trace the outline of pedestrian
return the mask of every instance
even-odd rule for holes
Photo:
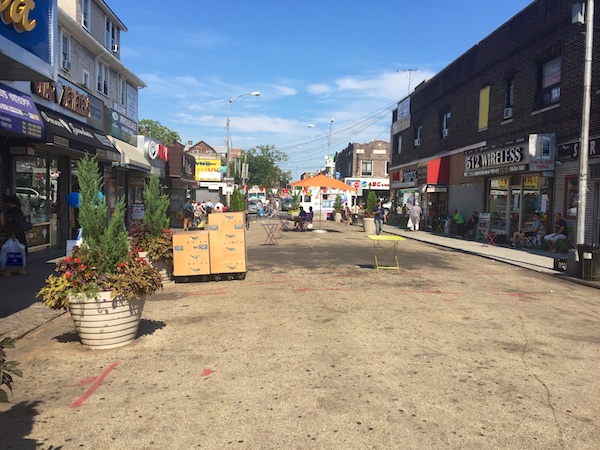
[[[380,235],[382,230],[382,226],[387,220],[385,209],[382,205],[382,201],[378,201],[376,206],[374,207],[372,212],[374,217],[374,221],[376,229],[376,235]]]
[[[188,231],[192,224],[194,217],[194,209],[191,203],[191,198],[187,197],[182,209],[183,217],[183,227],[184,231]]]
[[[346,225],[348,226],[352,225],[352,214],[351,209],[348,204],[347,201],[345,204],[344,211],[346,218]]]
[[[562,217],[561,213],[556,213],[555,218],[554,233],[549,234],[543,237],[548,245],[549,251],[555,253],[557,250],[556,245],[558,240],[567,240],[567,223]]]
[[[212,203],[210,199],[208,199],[205,204],[205,209],[207,214],[211,214],[212,213],[214,208],[214,204]]]
[[[421,218],[422,214],[422,210],[418,202],[415,202],[413,207],[411,208],[410,213],[410,219],[413,225],[413,231],[419,231],[419,225]]]
[[[224,204],[220,201],[218,201],[214,206],[214,211],[219,213],[224,212]]]
[[[25,231],[23,225],[27,218],[23,212],[20,200],[17,195],[10,195],[4,198],[4,205],[3,212],[0,216],[0,223],[3,223],[2,229],[5,234],[5,238],[1,245],[4,245],[9,239],[14,238],[25,246],[25,256],[28,256],[28,246]],[[5,269],[1,275],[8,276],[12,273],[12,269]],[[16,273],[25,274],[25,267],[21,267],[16,270]],[[27,221],[28,225],[31,222]],[[31,229],[31,224],[28,228]]]

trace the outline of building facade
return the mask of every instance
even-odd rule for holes
[[[392,194],[397,199],[420,199],[429,222],[456,209],[467,217],[474,211],[491,213],[491,229],[505,238],[532,221],[534,212],[541,212],[545,230],[553,230],[553,214],[560,211],[567,220],[570,240],[575,236],[579,174],[578,148],[581,131],[585,40],[583,24],[572,20],[574,2],[563,0],[537,0],[429,80],[416,87],[415,91],[400,102],[392,117],[390,174]],[[597,94],[599,86],[596,76],[592,83],[592,110],[590,126],[590,158],[585,240],[600,244],[600,153],[596,152],[594,142],[600,135]],[[592,73],[598,73],[600,53],[595,46]],[[598,27],[594,27],[594,42],[598,42]]]
[[[347,147],[341,151],[336,153],[334,157],[336,175],[346,183],[356,189],[356,200],[359,204],[366,202],[366,198],[371,191],[375,192],[378,198],[385,200],[389,199],[390,195],[389,170],[390,158],[390,146],[389,142],[379,140],[375,140],[368,143],[349,143]]]
[[[5,92],[12,92],[8,99],[21,98],[20,105],[30,105],[30,110],[23,109],[29,118],[18,130],[1,127],[0,167],[2,194],[16,193],[20,199],[25,213],[29,215],[34,228],[26,236],[31,250],[65,246],[66,240],[74,238],[78,228],[76,209],[68,201],[70,194],[78,190],[75,162],[85,154],[96,156],[105,179],[105,195],[112,209],[120,196],[127,196],[130,169],[150,174],[150,165],[142,155],[132,155],[138,164],[124,165],[124,152],[119,149],[119,144],[137,146],[137,116],[138,90],[146,85],[119,61],[121,34],[128,30],[104,1],[77,0],[39,1],[32,4],[27,16],[16,24],[1,22],[0,40],[10,48],[16,44],[26,50],[30,47],[31,33],[37,37],[31,51],[39,52],[38,47],[49,49],[39,55],[31,56],[23,51],[0,67],[0,88]],[[22,24],[35,21],[31,32]],[[15,35],[12,28],[18,28],[19,32]],[[36,31],[41,25],[43,33]]]

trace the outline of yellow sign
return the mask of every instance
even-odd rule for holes
[[[196,181],[221,181],[221,159],[207,160],[200,160],[196,160],[195,171],[195,177]]]
[[[509,178],[502,178],[498,179],[492,179],[491,182],[491,189],[502,190],[508,190],[509,180]]]
[[[523,179],[523,185],[524,189],[531,190],[537,190],[539,186],[539,176],[535,175],[537,176],[525,176]]]
[[[33,30],[36,25],[36,19],[29,20],[29,13],[35,8],[35,4],[33,0],[0,0],[0,9],[2,20],[7,25],[13,24],[16,31],[21,32],[27,31],[28,32]]]

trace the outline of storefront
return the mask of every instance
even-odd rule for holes
[[[195,177],[195,160],[194,156],[183,151],[184,147],[176,142],[173,146],[169,147],[168,172],[170,182],[169,189],[170,202],[169,211],[170,222],[172,227],[183,226],[183,222],[181,212],[187,195],[190,189],[196,184]]]
[[[415,202],[422,204],[421,195],[423,187],[426,187],[426,163],[414,164],[402,168],[392,174],[391,189],[395,206],[402,206],[404,211],[407,213]],[[426,214],[425,209],[422,213]]]
[[[507,141],[492,146],[465,152],[465,177],[484,176],[486,199],[486,212],[490,213],[490,230],[500,236],[500,240],[509,238],[514,231],[525,228],[533,222],[534,212],[540,212],[544,233],[552,222],[552,204],[553,194],[552,189],[554,178],[556,147],[554,134],[533,134],[526,137]]]
[[[366,204],[367,197],[370,192],[374,192],[378,199],[383,199],[385,204],[390,198],[390,183],[389,178],[378,178],[375,177],[371,178],[345,178],[344,183],[352,187],[356,190],[356,197],[353,201],[352,206],[359,204]]]

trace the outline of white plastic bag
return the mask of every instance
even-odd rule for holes
[[[411,231],[413,231],[414,226],[412,221],[410,217],[409,216],[407,223],[407,229]]]
[[[0,270],[15,268],[24,268],[26,264],[26,257],[25,246],[15,238],[11,238],[5,242],[0,251]]]

